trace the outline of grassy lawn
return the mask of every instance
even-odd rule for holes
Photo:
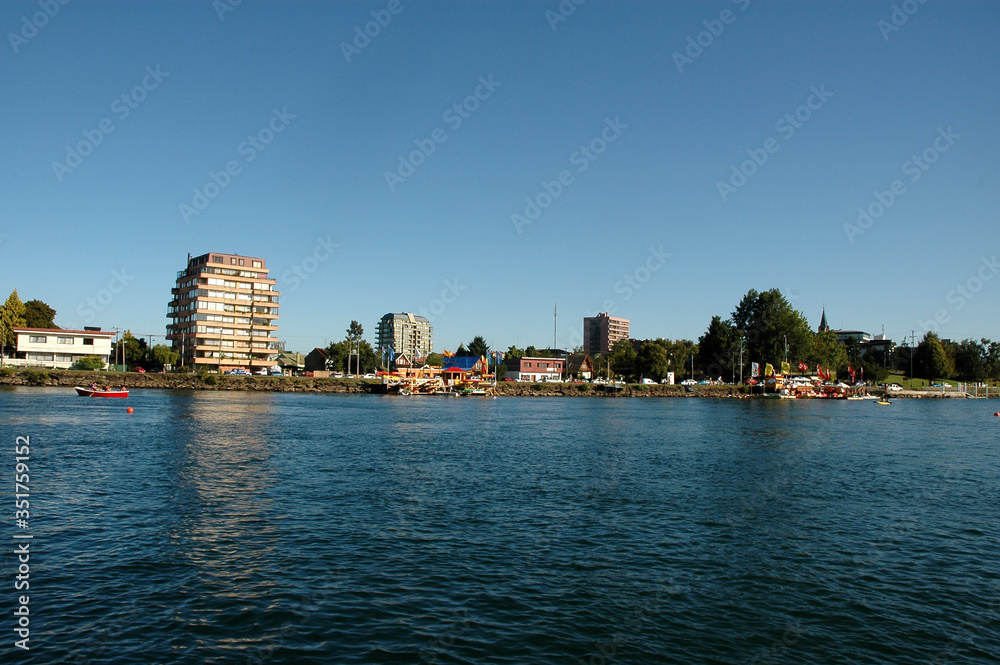
[[[948,380],[936,379],[932,381],[918,378],[912,380],[907,377],[907,374],[901,373],[890,373],[886,381],[888,383],[897,383],[905,389],[917,389],[928,386],[932,383],[947,383],[953,386],[957,386],[960,382],[956,380]],[[993,379],[985,382],[992,387],[997,385],[997,381]]]

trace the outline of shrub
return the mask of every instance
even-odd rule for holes
[[[531,389],[535,391],[540,391],[544,388],[543,387],[542,385],[538,383],[534,383],[533,385],[532,383]]]
[[[88,355],[77,359],[71,369],[84,370],[98,370],[104,368],[104,363],[101,358],[95,355]]]
[[[578,384],[576,389],[580,392],[588,392],[592,389],[590,384],[582,383],[584,384]]]
[[[0,377],[11,377],[15,375],[15,369],[11,367],[0,368]]]
[[[49,374],[45,372],[28,369],[21,371],[20,375],[28,385],[44,385],[50,378]]]

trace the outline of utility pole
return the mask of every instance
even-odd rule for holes
[[[915,351],[915,330],[911,330],[910,360],[911,370],[910,375],[912,385],[914,377],[913,366],[913,358]]]

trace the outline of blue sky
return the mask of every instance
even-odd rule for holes
[[[496,347],[552,344],[554,302],[559,308],[559,346],[580,344],[583,317],[610,309],[631,320],[633,337],[698,338],[716,313],[727,317],[747,289],[779,288],[815,327],[825,304],[831,326],[885,332],[895,340],[930,327],[951,338],[1000,337],[998,241],[1000,118],[1000,6],[993,2],[779,2],[437,2],[174,2],[43,2],[0,4],[3,148],[0,152],[0,291],[50,303],[62,327],[93,325],[163,336],[171,285],[189,253],[228,252],[264,257],[282,292],[279,336],[299,351],[342,337],[352,318],[361,321],[370,337],[385,312],[411,311],[432,317],[437,351],[482,334]]]

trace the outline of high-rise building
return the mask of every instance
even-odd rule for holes
[[[274,367],[279,341],[271,334],[277,331],[279,293],[275,288],[275,280],[269,278],[264,259],[212,252],[192,258],[189,254],[186,268],[178,272],[168,309],[167,339],[171,340],[173,349],[181,354],[180,364],[188,367],[227,370],[242,369],[254,372]]]
[[[612,317],[607,313],[600,313],[595,317],[585,317],[583,326],[584,344],[583,342],[584,352],[590,354],[607,354],[618,340],[629,338],[629,319]]]
[[[405,354],[412,360],[426,358],[433,350],[432,327],[427,318],[409,313],[388,313],[381,318],[378,325],[377,338],[378,347],[377,351],[388,348],[392,349],[395,355]]]

